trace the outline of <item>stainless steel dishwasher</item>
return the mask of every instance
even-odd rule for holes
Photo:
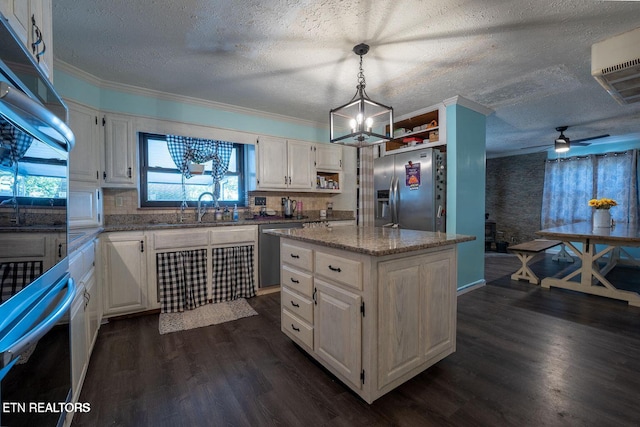
[[[288,223],[268,224],[260,224],[258,228],[259,232],[258,242],[259,248],[259,288],[263,288],[271,286],[275,286],[280,284],[280,238],[276,236],[264,233],[264,230],[271,229],[296,228],[303,228],[303,222],[286,222]]]

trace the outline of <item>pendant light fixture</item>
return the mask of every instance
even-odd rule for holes
[[[365,79],[363,69],[363,57],[369,50],[369,46],[363,43],[353,47],[353,52],[360,57],[360,66],[358,76],[358,83],[354,97],[347,103],[330,111],[330,142],[357,147],[373,145],[389,140],[393,135],[393,108],[374,101],[369,98],[365,90]]]
[[[570,140],[568,137],[564,136],[563,132],[567,130],[567,126],[556,127],[556,131],[560,131],[560,135],[555,139],[555,153],[561,153],[568,152],[570,148]]]

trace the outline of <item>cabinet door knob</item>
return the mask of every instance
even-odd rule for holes
[[[314,287],[314,289],[313,293],[312,298],[314,301],[314,305],[317,305],[317,301],[316,296],[317,292],[317,288]]]
[[[295,303],[292,301],[291,300],[291,304],[294,308],[295,307],[299,308],[300,307],[299,304]]]
[[[298,328],[296,328],[294,324],[291,324],[292,329],[295,331],[299,332],[301,330]]]
[[[328,265],[328,268],[332,271],[337,272],[341,272],[341,269],[338,267],[333,267],[332,265]]]
[[[299,283],[299,280],[293,279],[295,278],[290,278],[291,282],[295,283]]]
[[[140,242],[140,251],[143,252],[144,252],[144,242],[142,239]]]
[[[297,259],[301,258],[300,257],[299,255],[294,254],[290,254],[291,257]]]

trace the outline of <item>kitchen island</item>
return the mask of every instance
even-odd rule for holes
[[[269,233],[281,236],[281,330],[367,402],[372,402],[455,351],[456,343],[456,297],[457,243],[475,240],[474,236],[374,227],[328,227],[319,229],[296,229],[274,230]]]

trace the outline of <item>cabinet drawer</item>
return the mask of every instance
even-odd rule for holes
[[[298,340],[311,349],[313,349],[313,327],[307,324],[294,315],[290,313],[285,309],[282,309],[282,319],[281,330],[290,337]]]
[[[315,273],[347,286],[361,290],[362,288],[362,263],[360,262],[321,252],[315,252]]]
[[[228,246],[230,244],[251,242],[253,244],[256,240],[256,228],[242,228],[235,226],[230,226],[220,230],[212,230],[209,232],[211,245],[224,245]]]
[[[76,281],[76,285],[79,285],[82,278],[84,274],[84,270],[82,254],[80,251],[80,253],[76,252],[71,257],[69,260],[69,272],[71,277]]]
[[[200,247],[208,245],[208,237],[206,233],[191,231],[179,230],[181,231],[159,232],[154,233],[153,240],[154,244],[153,245],[155,250],[172,249],[177,249],[191,247]]]
[[[281,272],[281,285],[289,287],[306,296],[310,297],[312,296],[313,278],[310,274],[305,273],[292,268],[286,265],[282,265]]]
[[[82,251],[83,265],[85,272],[91,269],[95,264],[95,242],[90,242]]]
[[[283,308],[294,313],[301,318],[309,323],[313,323],[313,304],[312,300],[305,298],[285,287],[282,287],[282,291],[281,300]]]
[[[309,271],[313,271],[313,253],[311,249],[303,248],[286,243],[281,244],[281,262],[289,264]]]

